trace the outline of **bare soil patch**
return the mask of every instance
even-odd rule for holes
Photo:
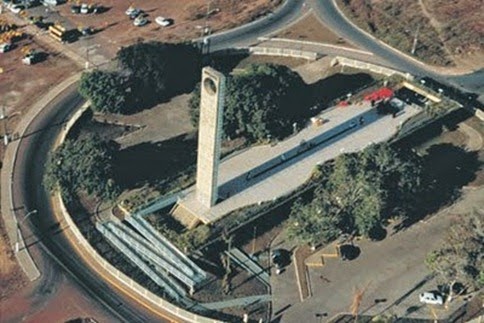
[[[146,0],[136,3],[129,0],[106,0],[101,3],[108,9],[105,13],[88,15],[72,14],[69,5],[62,5],[58,7],[59,13],[75,26],[91,26],[102,31],[94,36],[103,46],[109,49],[112,58],[120,46],[126,46],[140,40],[154,40],[174,42],[185,41],[201,36],[206,26],[210,29],[210,33],[232,28],[254,20],[272,11],[281,4],[282,0],[248,0],[244,1],[222,0],[207,1],[203,0],[186,0],[180,1],[158,0]],[[132,5],[142,10],[147,14],[148,24],[141,27],[134,26],[132,20],[124,13]],[[155,19],[159,16],[172,19],[174,23],[170,26],[163,27],[155,23]],[[207,11],[211,13],[207,19]]]
[[[5,300],[0,305],[0,313],[2,322],[66,322],[73,319],[80,318],[92,318],[99,322],[116,322],[116,319],[99,304],[89,297],[79,286],[68,280],[65,276],[59,277],[59,285],[49,286],[40,289],[35,289],[35,285],[32,284]],[[33,292],[38,294],[32,298]],[[43,297],[38,295],[43,292]]]
[[[398,0],[382,1],[374,0],[369,2],[354,0],[346,1],[338,0],[339,6],[347,16],[351,19],[360,27],[392,46],[402,51],[413,55],[424,62],[440,66],[456,66],[455,72],[463,72],[463,70],[478,69],[483,66],[483,61],[474,59],[483,54],[482,39],[484,35],[484,27],[480,18],[482,5],[479,1],[465,0],[450,1],[440,0],[430,0],[412,1]]]
[[[311,13],[303,19],[276,34],[274,37],[316,42],[324,43],[353,48],[355,48],[355,46],[351,44],[325,26],[315,15]]]
[[[24,39],[16,43],[14,49],[8,52],[0,54],[0,67],[4,70],[0,75],[0,104],[6,107],[5,110],[8,120],[7,130],[10,132],[15,128],[20,118],[38,98],[61,80],[79,71],[79,68],[70,60],[61,54],[50,49],[33,40],[31,36],[27,35]],[[30,66],[22,63],[23,51],[29,49],[36,50],[47,53],[46,60]],[[9,19],[5,14],[1,14],[0,19]],[[20,27],[18,30],[23,31],[25,27]],[[3,128],[0,133],[3,135]]]
[[[0,292],[0,302],[9,297],[15,290],[19,289],[26,284],[26,280],[24,275],[17,263],[13,251],[10,247],[9,240],[4,227],[3,221],[0,217]],[[0,315],[2,311],[0,307]]]
[[[231,290],[228,295],[224,295],[221,279],[214,280],[211,282],[201,290],[195,294],[196,298],[204,303],[214,302],[228,300],[250,296],[259,295],[264,295],[268,293],[267,288],[259,281],[243,270],[234,267],[232,276],[230,280]],[[229,307],[219,310],[225,313],[237,316],[242,317],[244,313],[252,313],[250,316],[252,320],[258,321],[260,319],[265,317],[267,306],[265,303],[257,303],[242,307]]]

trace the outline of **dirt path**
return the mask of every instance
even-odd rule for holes
[[[461,123],[459,126],[459,130],[463,133],[468,137],[467,146],[468,149],[472,151],[479,151],[482,147],[483,143],[483,139],[480,133],[472,127],[465,123]]]
[[[434,17],[428,10],[425,4],[424,5],[424,0],[418,0],[419,4],[422,9],[422,13],[428,18],[430,23],[437,33],[439,38],[443,45],[443,47],[448,55],[454,60],[454,56],[447,46],[445,41],[443,38],[441,33],[442,27],[441,23],[437,21]]]

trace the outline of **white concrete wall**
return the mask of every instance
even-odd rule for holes
[[[395,75],[399,75],[409,80],[414,78],[408,73],[403,73],[399,71],[378,65],[365,62],[347,58],[339,56],[337,56],[332,61],[331,65],[335,65],[339,64],[343,66],[348,66],[360,69],[370,70],[370,71],[388,76]]]

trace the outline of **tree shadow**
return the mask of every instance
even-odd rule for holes
[[[193,136],[181,135],[165,141],[157,143],[144,143],[127,148],[120,151],[115,154],[113,162],[114,180],[124,189],[131,189],[146,183],[157,185],[173,177],[174,174],[179,174],[188,169],[196,163],[197,146],[197,140]]]
[[[424,190],[416,198],[414,208],[403,222],[395,228],[397,231],[407,227],[423,218],[427,215],[435,212],[442,208],[455,202],[461,195],[461,188],[472,181],[476,178],[476,173],[479,169],[482,163],[478,160],[478,152],[471,151],[467,151],[463,148],[447,143],[443,143],[429,147],[426,154],[423,159],[423,184]]]
[[[305,117],[309,117],[315,115],[324,109],[330,106],[333,101],[349,93],[354,93],[361,89],[369,86],[375,82],[375,81],[371,75],[364,73],[350,74],[344,74],[338,73],[313,83],[307,85],[308,96],[310,97],[308,110],[305,113]]]
[[[239,65],[241,61],[250,55],[247,53],[241,53],[233,55],[216,55],[206,56],[204,59],[204,64],[208,65],[224,74],[229,74]]]
[[[416,147],[420,146],[433,139],[438,137],[443,133],[445,129],[452,131],[458,129],[458,124],[468,119],[472,116],[467,110],[459,109],[454,111],[449,114],[402,139],[395,143],[394,145],[403,149],[412,149]]]
[[[351,244],[347,244],[340,246],[341,259],[344,260],[350,261],[355,259],[358,258],[361,253],[361,249],[357,246],[355,246]]]
[[[378,226],[370,230],[369,234],[369,238],[373,241],[381,241],[385,239],[387,235],[387,231],[384,227],[380,226]]]

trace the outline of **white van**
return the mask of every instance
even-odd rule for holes
[[[61,1],[57,0],[42,0],[42,4],[45,6],[55,6],[61,3]]]

